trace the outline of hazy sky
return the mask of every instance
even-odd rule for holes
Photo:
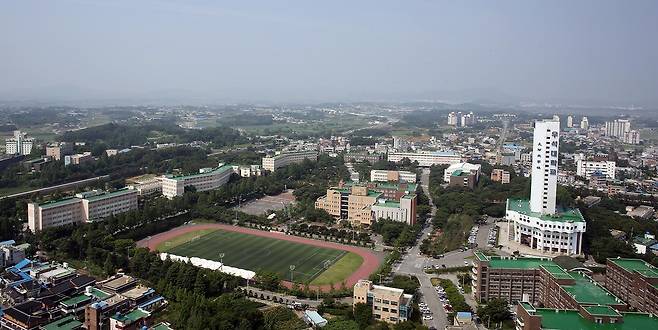
[[[658,1],[357,1],[251,1],[59,0],[54,1],[0,0],[0,98],[98,98],[184,97],[214,100],[253,100],[291,101],[304,100],[447,99],[460,97],[519,101],[589,103],[658,106]]]

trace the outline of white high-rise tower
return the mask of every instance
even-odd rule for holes
[[[551,120],[535,121],[533,144],[532,168],[531,177],[531,190],[530,207],[531,211],[543,214],[555,214],[556,210],[556,196],[558,172],[559,136],[560,126],[559,121]]]

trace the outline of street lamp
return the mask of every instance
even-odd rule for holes
[[[289,267],[290,271],[290,275],[291,283],[293,282],[293,272],[295,268],[295,265],[290,265]]]
[[[219,254],[221,266],[220,264],[220,270],[223,270],[223,258],[225,255],[225,253],[224,252],[220,252]]]

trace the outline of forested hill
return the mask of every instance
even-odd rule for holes
[[[247,141],[246,137],[241,136],[239,132],[231,128],[223,127],[208,128],[197,130],[182,128],[170,122],[160,121],[155,121],[147,124],[133,125],[126,125],[111,123],[87,128],[79,130],[65,132],[60,139],[67,142],[85,142],[89,144],[103,144],[111,148],[115,148],[128,147],[136,145],[143,145],[150,142],[165,143],[188,143],[194,141],[202,141],[210,143],[215,147],[220,147],[235,144],[243,143]]]

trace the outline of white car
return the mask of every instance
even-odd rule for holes
[[[423,302],[419,302],[421,303],[418,303],[418,306],[421,308],[427,307],[427,304]]]
[[[433,316],[429,315],[424,315],[423,318],[423,320],[433,320]]]

